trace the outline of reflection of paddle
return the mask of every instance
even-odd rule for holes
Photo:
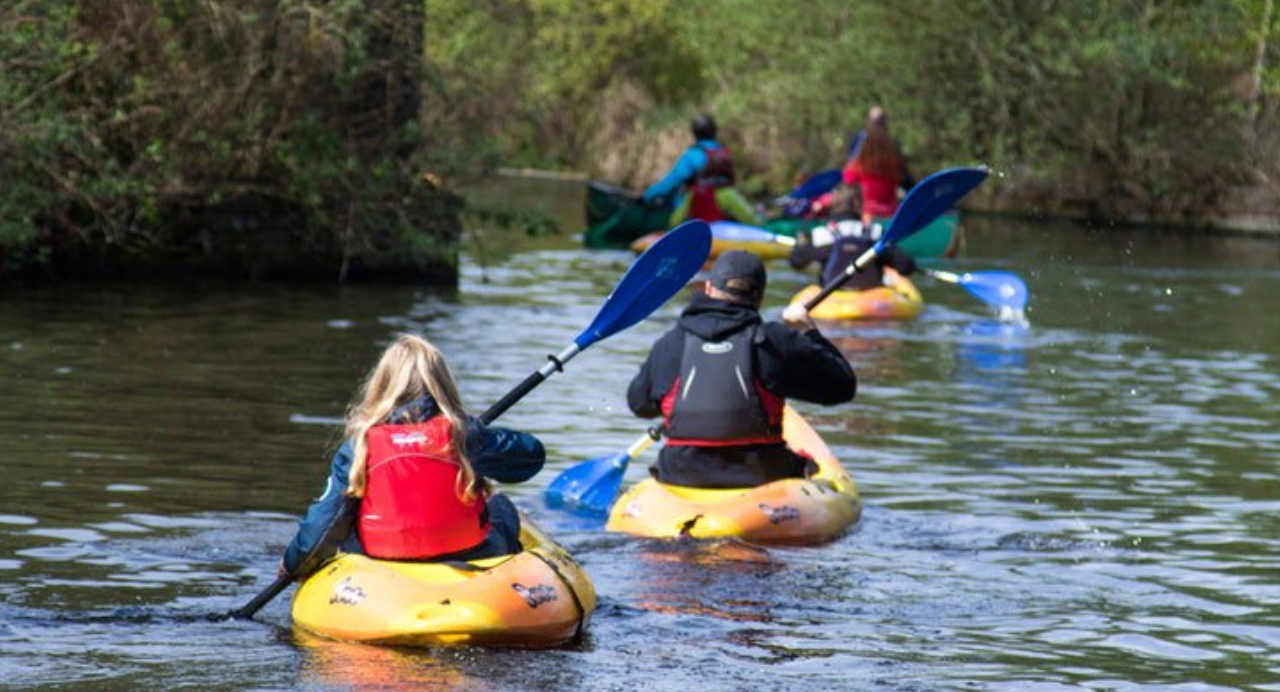
[[[1028,291],[1024,281],[1017,275],[1009,272],[997,271],[967,272],[962,274],[924,268],[923,272],[932,277],[941,281],[958,285],[983,302],[998,307],[1020,311],[1025,308],[1028,298]]]
[[[564,351],[549,357],[549,362],[533,373],[479,417],[482,424],[490,423],[587,347],[633,325],[646,317],[684,287],[705,261],[710,248],[710,230],[705,222],[694,220],[683,224],[670,232],[634,262],[607,298],[591,324]],[[349,526],[359,503],[350,500],[344,504],[342,516],[335,520],[313,550],[301,559],[297,571],[278,578],[265,590],[243,607],[227,614],[231,618],[248,619],[288,586],[295,578],[310,573],[323,559],[322,555],[337,542],[344,527]]]
[[[951,207],[986,178],[988,173],[986,167],[946,169],[933,174],[912,188],[874,246],[847,267],[842,275],[825,286],[823,290],[805,304],[805,310],[811,310],[871,262],[888,245],[906,238],[924,227]],[[598,513],[606,512],[618,494],[629,461],[646,448],[651,441],[647,435],[631,445],[626,452],[579,463],[563,472],[546,489],[546,498],[549,504]]]

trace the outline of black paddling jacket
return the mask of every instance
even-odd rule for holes
[[[873,246],[874,242],[868,238],[858,237],[841,237],[831,245],[816,248],[807,238],[798,242],[788,259],[790,265],[799,271],[815,261],[823,266],[819,278],[820,284],[825,286],[844,273],[846,267]],[[883,267],[891,267],[904,276],[914,273],[917,268],[914,259],[895,245],[891,245],[868,266],[855,274],[844,283],[842,289],[863,291],[881,286],[885,283]]]
[[[628,405],[637,416],[649,418],[663,415],[662,400],[672,391],[680,372],[686,332],[710,341],[720,341],[740,330],[761,324],[754,340],[757,383],[773,396],[830,405],[851,401],[856,393],[856,377],[848,362],[835,346],[814,329],[802,334],[779,322],[763,323],[757,309],[705,296],[696,296],[680,317],[676,327],[661,337],[627,390]],[[804,461],[779,443],[732,446],[664,446],[652,471],[660,482],[684,486],[719,488],[750,487],[781,478],[803,476]]]

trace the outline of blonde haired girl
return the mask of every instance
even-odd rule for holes
[[[283,558],[281,572],[297,576],[313,569],[336,548],[346,552],[361,552],[377,558],[404,560],[467,560],[519,552],[519,516],[513,504],[503,495],[486,493],[482,477],[508,483],[527,481],[542,468],[546,455],[540,440],[526,433],[486,426],[467,414],[442,353],[421,336],[399,335],[386,349],[365,380],[347,413],[344,442],[334,456],[325,492],[309,508]]]
[[[346,438],[355,441],[347,495],[356,498],[364,497],[367,477],[367,434],[371,428],[384,422],[398,409],[429,396],[448,422],[450,440],[459,462],[458,481],[459,493],[470,500],[475,498],[475,475],[466,454],[467,415],[462,403],[454,380],[440,351],[422,337],[402,335],[385,350],[381,359],[365,379],[357,399],[349,408],[346,419]]]

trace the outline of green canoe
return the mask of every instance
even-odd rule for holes
[[[649,233],[668,228],[668,220],[673,210],[669,204],[647,204],[642,201],[640,193],[623,189],[597,181],[590,181],[587,186],[586,207],[587,228],[582,239],[587,248],[626,248],[635,240]]]
[[[952,211],[944,214],[899,244],[902,250],[916,258],[945,257],[954,256],[958,250],[960,241],[959,212]],[[816,226],[827,223],[826,220],[816,219],[783,218],[766,221],[765,229],[777,234],[794,237],[798,232],[809,232]],[[884,225],[888,223],[888,219],[875,218],[870,229],[872,239],[878,238]],[[854,222],[860,228],[861,222]]]
[[[589,248],[628,248],[633,241],[655,231],[666,230],[673,208],[669,205],[646,204],[642,202],[640,193],[613,186],[599,181],[590,181],[587,186],[586,211],[587,228],[583,236],[584,245]],[[960,239],[959,212],[946,213],[901,243],[900,247],[914,257],[922,258],[954,256],[958,250]],[[783,218],[766,221],[765,229],[776,234],[794,237],[798,231],[807,231],[827,220]],[[874,219],[871,229],[872,238],[877,238],[883,225],[889,219]]]

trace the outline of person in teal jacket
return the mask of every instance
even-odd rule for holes
[[[762,221],[749,203],[736,189],[732,154],[716,138],[716,123],[709,114],[700,114],[692,121],[692,131],[695,141],[681,156],[667,174],[644,192],[643,199],[647,204],[672,197],[674,209],[669,221],[673,225],[694,217],[707,221],[732,220],[742,223],[760,225]]]

